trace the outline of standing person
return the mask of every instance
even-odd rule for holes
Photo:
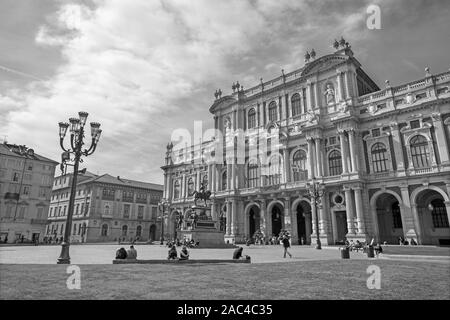
[[[286,236],[284,236],[282,240],[283,245],[284,249],[284,258],[286,258],[286,252],[290,257],[291,259],[292,257],[292,256],[290,252],[288,250],[289,246],[290,248],[290,243],[288,237]]]

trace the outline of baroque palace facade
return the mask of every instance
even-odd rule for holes
[[[178,215],[187,215],[193,203],[192,191],[197,190],[202,181],[207,182],[212,193],[211,215],[213,220],[223,221],[224,240],[240,244],[259,230],[266,236],[276,235],[283,229],[290,231],[293,244],[314,242],[316,215],[319,221],[319,233],[322,243],[333,244],[349,239],[370,240],[397,244],[399,237],[414,239],[420,244],[450,244],[450,161],[449,157],[450,129],[450,71],[434,75],[426,68],[424,78],[394,87],[387,80],[384,88],[379,88],[363,70],[346,41],[334,42],[335,53],[316,58],[315,50],[306,54],[304,67],[271,80],[246,90],[237,83],[232,85],[233,93],[222,97],[221,89],[215,93],[216,100],[209,109],[214,118],[216,136],[199,144],[184,148],[169,143],[163,168],[165,185],[163,198],[170,204],[167,220],[167,236],[173,237],[176,233],[176,220]],[[325,194],[316,205],[310,201],[307,190],[312,183],[318,183]],[[223,161],[207,162],[205,155],[214,150],[223,150]],[[237,131],[244,132],[245,152],[239,154],[235,136]],[[266,132],[270,148],[264,149],[261,138],[261,132]],[[273,149],[273,141],[277,141],[277,150]],[[256,154],[249,150],[257,148]]]

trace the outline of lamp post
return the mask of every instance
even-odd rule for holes
[[[315,210],[315,219],[316,241],[316,246],[315,248],[319,250],[321,249],[321,243],[319,235],[319,229],[318,208],[318,202],[320,205],[321,201],[321,197],[322,198],[324,194],[324,190],[321,185],[321,183],[316,181],[313,178],[312,183],[307,183],[308,194],[310,199],[314,206]]]
[[[64,171],[64,166],[69,161],[75,163],[70,166],[74,166],[73,176],[71,184],[71,191],[69,201],[69,205],[61,252],[60,256],[57,261],[58,264],[70,264],[69,245],[70,247],[70,235],[71,231],[77,180],[78,170],[80,162],[83,162],[82,156],[89,156],[95,152],[102,130],[100,129],[100,124],[94,122],[90,123],[91,129],[91,144],[89,148],[82,150],[84,144],[83,140],[85,137],[85,126],[88,115],[86,112],[79,112],[79,118],[70,118],[69,120],[70,124],[62,122],[59,123],[60,146],[64,152],[62,157],[61,170]],[[70,148],[66,149],[64,146],[64,139],[70,125]],[[71,155],[73,155],[73,159],[71,159]]]
[[[161,227],[160,244],[163,245],[164,243],[164,220],[165,216],[166,208],[169,209],[170,205],[170,203],[166,201],[163,201],[158,203],[158,207],[160,212],[161,212]]]

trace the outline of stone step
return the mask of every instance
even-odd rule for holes
[[[116,259],[112,260],[113,264],[178,264],[176,263],[184,264],[191,264],[202,263],[206,264],[215,263],[251,263],[251,259],[206,259],[184,260],[168,260],[156,259],[146,260],[124,259]]]

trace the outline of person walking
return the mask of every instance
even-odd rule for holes
[[[283,245],[284,249],[284,258],[286,258],[286,254],[288,254],[292,259],[292,255],[288,250],[289,247],[290,249],[290,244],[289,240],[287,236],[284,236],[282,240]]]

